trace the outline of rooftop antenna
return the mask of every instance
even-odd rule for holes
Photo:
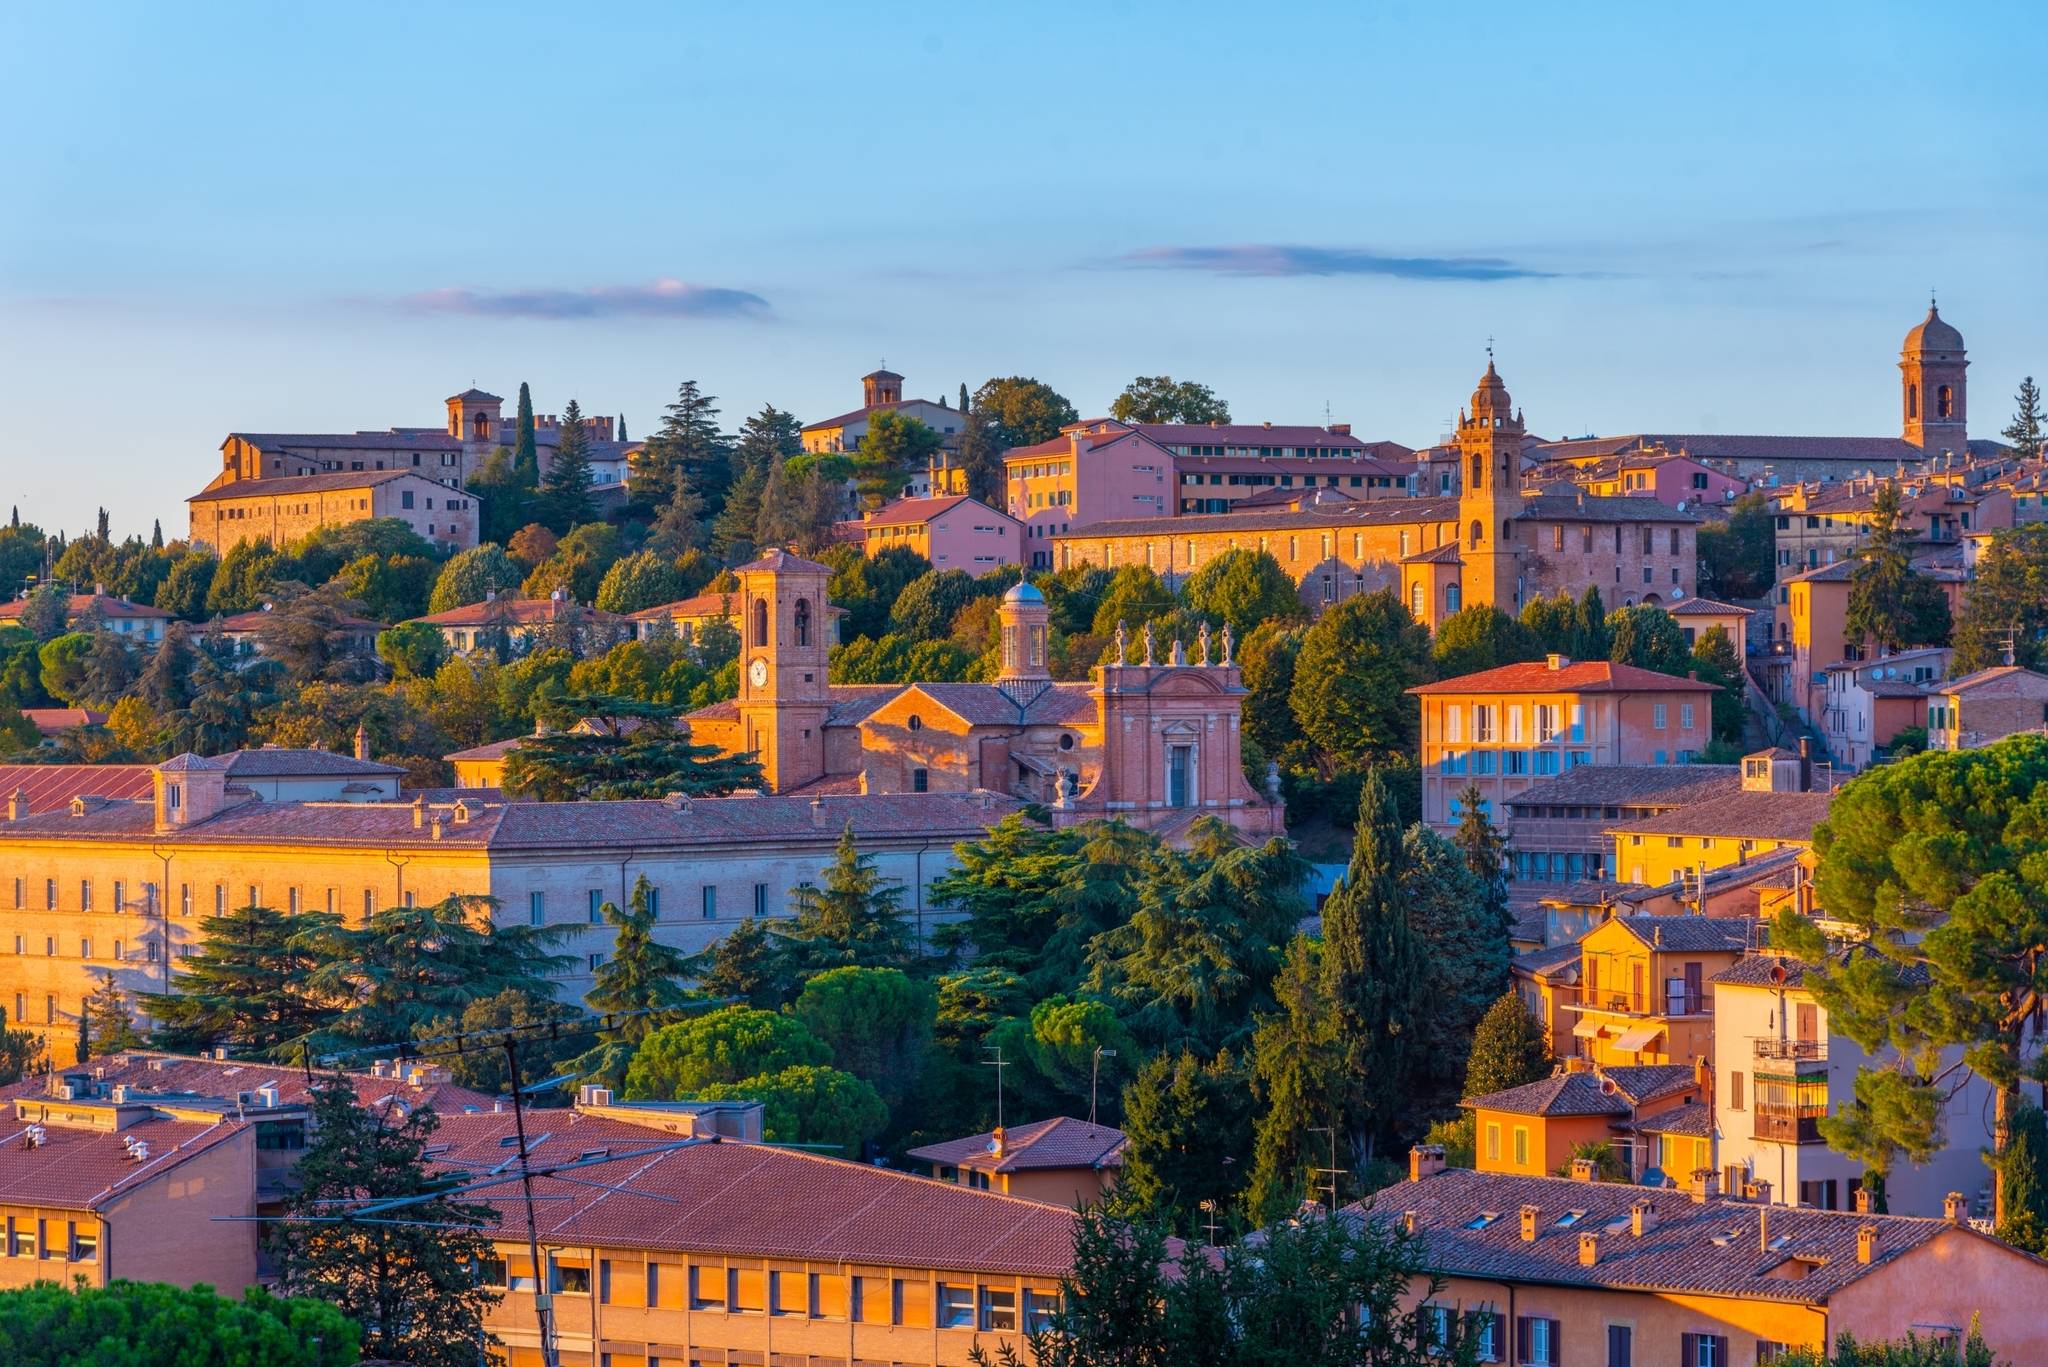
[[[1100,1061],[1105,1056],[1113,1058],[1117,1056],[1117,1050],[1107,1049],[1099,1045],[1094,1050],[1091,1066],[1091,1090],[1089,1114],[1089,1124],[1092,1130],[1096,1124],[1097,1110],[1096,1103]]]
[[[1002,1049],[999,1045],[985,1051],[994,1053],[993,1059],[984,1060],[984,1066],[990,1066],[995,1069],[998,1083],[998,1108],[997,1127],[1002,1129],[1004,1122],[1003,1092],[1004,1088],[1004,1070],[1010,1063],[1002,1056]]]
[[[1338,1202],[1338,1190],[1337,1177],[1347,1171],[1336,1167],[1336,1132],[1333,1126],[1308,1127],[1309,1133],[1323,1133],[1329,1136],[1330,1161],[1328,1167],[1311,1169],[1313,1173],[1327,1176],[1328,1182],[1329,1213],[1334,1216]]]

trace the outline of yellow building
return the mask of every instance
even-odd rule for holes
[[[1712,976],[1733,963],[1749,946],[1751,922],[1691,915],[1614,917],[1589,931],[1580,942],[1581,983],[1572,1032],[1578,1054],[1604,1067],[1638,1064],[1691,1064],[1712,1053]]]
[[[1655,887],[1677,882],[1694,883],[1705,873],[1779,850],[1811,848],[1814,829],[1825,819],[1832,799],[1831,790],[1815,790],[1811,760],[1787,750],[1771,749],[1743,757],[1742,790],[1690,804],[1608,828],[1614,843],[1615,876],[1626,883]]]
[[[1620,1156],[1631,1152],[1635,1122],[1659,1112],[1693,1102],[1705,1089],[1689,1063],[1596,1068],[1582,1058],[1571,1058],[1551,1077],[1506,1090],[1465,1099],[1460,1105],[1474,1116],[1475,1166],[1478,1171],[1543,1176],[1563,1173],[1584,1145],[1607,1145]],[[1640,1164],[1624,1156],[1620,1160],[1633,1176],[1640,1174]]]
[[[1951,1218],[1934,1219],[1794,1209],[1698,1191],[1443,1168],[1440,1151],[1411,1155],[1411,1178],[1377,1192],[1370,1206],[1347,1206],[1344,1219],[1405,1226],[1417,1235],[1425,1268],[1442,1280],[1434,1290],[1419,1277],[1411,1294],[1434,1316],[1466,1316],[1483,1338],[1481,1360],[1520,1364],[1629,1364],[1633,1367],[1731,1367],[1771,1362],[1789,1348],[1828,1349],[1843,1332],[1867,1343],[1917,1337],[1959,1343],[1975,1322],[2000,1361],[2048,1363],[2048,1319],[2039,1312],[2048,1290],[2048,1266],[1965,1224],[1959,1196]]]
[[[743,921],[788,914],[790,889],[815,878],[846,827],[886,877],[904,888],[904,907],[923,933],[938,913],[926,900],[929,884],[953,866],[952,845],[979,836],[1022,804],[990,792],[559,803],[458,799],[396,801],[396,769],[322,752],[257,750],[211,759],[185,755],[154,767],[149,800],[77,796],[63,809],[35,813],[10,798],[0,829],[0,904],[10,932],[0,935],[0,999],[15,1022],[68,1050],[83,999],[109,976],[146,1016],[150,994],[168,990],[174,960],[196,951],[201,920],[256,903],[286,912],[333,911],[354,922],[380,909],[459,897],[489,899],[500,921],[577,927],[562,947],[577,963],[558,980],[565,999],[580,999],[615,935],[597,914],[604,901],[623,904],[643,873],[653,885],[663,942],[695,954]]]
[[[314,474],[222,482],[188,499],[191,542],[223,555],[244,542],[261,541],[280,548],[325,527],[378,519],[395,519],[443,550],[458,551],[478,545],[480,510],[476,495],[446,486],[413,470],[387,470]]]

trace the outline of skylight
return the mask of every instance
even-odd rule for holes
[[[1466,1230],[1483,1230],[1500,1218],[1500,1213],[1495,1211],[1483,1211],[1464,1225]]]
[[[1583,1209],[1573,1209],[1568,1211],[1555,1222],[1555,1228],[1569,1228],[1574,1226],[1586,1216],[1587,1211]]]

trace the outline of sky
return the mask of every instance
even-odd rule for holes
[[[1162,373],[1210,384],[1241,421],[1350,422],[1360,437],[1424,444],[1446,430],[1484,367],[1488,342],[1532,430],[1550,436],[1631,430],[1887,434],[1898,431],[1897,350],[1934,291],[1970,346],[1972,435],[1995,436],[2021,375],[2048,372],[2048,86],[2019,54],[2038,24],[2023,5],[1149,4],[926,5],[15,4],[0,19],[0,496],[46,527],[79,531],[106,505],[116,533],[184,530],[184,500],[214,476],[228,431],[347,431],[442,422],[442,398],[474,384],[556,413],[571,397],[646,436],[684,378],[717,395],[728,425],[770,402],[809,421],[857,406],[860,375],[886,360],[912,395],[938,398],[997,375],[1035,375],[1095,416],[1134,375]]]

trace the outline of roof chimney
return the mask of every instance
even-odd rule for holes
[[[1705,1204],[1713,1193],[1715,1173],[1710,1169],[1702,1168],[1693,1170],[1690,1176],[1689,1193],[1694,1204]]]
[[[1402,1212],[1401,1222],[1404,1232],[1412,1236],[1418,1232],[1418,1212],[1413,1209]]]
[[[421,829],[425,823],[425,800],[423,796],[416,796],[412,803],[413,825],[415,829]]]
[[[1006,1152],[1006,1132],[1004,1127],[999,1125],[993,1130],[988,1150],[991,1155],[998,1157],[1004,1156]]]
[[[1546,655],[1546,668],[1551,671],[1557,671],[1572,663],[1565,654],[1552,652]]]
[[[1945,1219],[1952,1224],[1961,1224],[1965,1219],[1967,1207],[1963,1193],[1951,1191],[1945,1196],[1943,1210]]]
[[[1654,1201],[1647,1198],[1640,1198],[1631,1205],[1630,1220],[1632,1234],[1639,1238],[1654,1230],[1657,1226],[1658,1216]]]
[[[1443,1145],[1414,1145],[1410,1151],[1409,1180],[1418,1181],[1444,1171],[1446,1165]]]
[[[1801,737],[1798,744],[1799,766],[1799,791],[1807,792],[1812,790],[1812,771],[1811,740],[1807,737]]]
[[[1759,1208],[1759,1251],[1765,1253],[1770,1253],[1769,1214],[1769,1206],[1765,1205]]]
[[[1852,1208],[1857,1214],[1871,1214],[1871,1196],[1868,1187],[1860,1185],[1852,1195]]]
[[[29,801],[24,787],[18,787],[8,799],[6,812],[8,821],[19,821],[29,816]]]
[[[1598,1246],[1599,1234],[1593,1231],[1584,1231],[1579,1235],[1578,1248],[1578,1260],[1581,1266],[1591,1267],[1596,1265],[1598,1258]]]
[[[1520,1224],[1522,1241],[1533,1242],[1537,1237],[1537,1226],[1540,1209],[1537,1205],[1525,1204],[1520,1209]]]
[[[370,757],[369,742],[365,723],[359,722],[354,735],[354,757],[360,761],[368,761]]]
[[[1880,1237],[1880,1227],[1874,1223],[1868,1223],[1859,1227],[1857,1234],[1857,1258],[1859,1263],[1868,1264],[1874,1261]]]
[[[1575,1157],[1570,1162],[1569,1175],[1572,1180],[1582,1182],[1591,1182],[1595,1180],[1598,1165],[1594,1159],[1587,1157]]]
[[[813,827],[822,829],[825,823],[824,816],[824,804],[821,796],[814,796],[810,802],[810,816]]]

